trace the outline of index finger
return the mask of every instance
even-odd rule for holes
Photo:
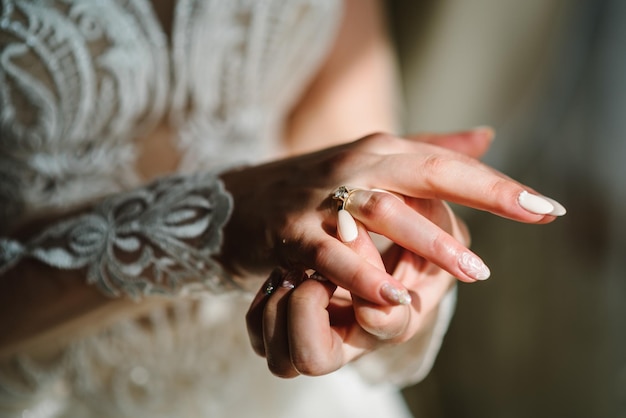
[[[441,153],[434,149],[429,154],[401,154],[382,157],[379,163],[379,169],[373,170],[375,177],[369,180],[371,188],[381,188],[413,197],[445,200],[493,213],[506,218],[528,223],[538,223],[553,220],[555,216],[560,216],[566,213],[565,208],[554,200],[540,195],[531,188],[511,179],[475,160],[450,151]]]

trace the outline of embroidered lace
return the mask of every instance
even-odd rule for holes
[[[235,288],[234,284],[211,258],[219,249],[222,226],[230,213],[231,199],[215,176],[206,175],[173,176],[156,181],[150,186],[119,194],[105,200],[87,214],[56,224],[25,244],[7,240],[0,240],[0,274],[22,258],[31,257],[60,269],[85,269],[87,283],[98,285],[105,293],[114,296],[124,293],[138,299],[141,294],[172,293],[184,284],[202,282],[215,292],[225,287]]]
[[[201,278],[212,292],[232,286],[209,256],[218,248],[221,227],[228,214],[229,198],[213,176],[181,174],[144,187],[135,167],[139,151],[135,141],[164,123],[173,129],[175,147],[182,156],[178,173],[217,172],[224,167],[255,161],[276,153],[280,127],[290,107],[319,64],[333,38],[340,13],[339,0],[178,0],[175,4],[170,33],[165,33],[149,0],[0,0],[0,236],[5,235],[24,217],[36,212],[101,201],[93,211],[53,226],[28,243],[1,240],[0,255],[4,267],[20,257],[32,257],[63,268],[86,268],[89,281],[114,294],[171,291]],[[34,359],[23,356],[0,362],[0,417],[127,417],[248,416],[257,408],[240,402],[238,393],[247,392],[261,403],[267,394],[297,389],[299,385],[277,388],[262,362],[251,351],[241,322],[250,297],[241,291],[218,295],[206,292],[197,299],[179,298],[168,307],[157,308],[147,317],[128,320],[74,341],[54,359]]]
[[[33,257],[61,268],[86,268],[88,280],[115,295],[171,291],[201,278],[211,291],[174,300],[170,305],[155,309],[146,317],[125,320],[71,343],[56,358],[36,359],[20,356],[0,363],[0,417],[134,417],[257,416],[260,409],[268,416],[389,416],[398,405],[395,398],[370,390],[346,368],[326,378],[285,381],[269,377],[265,365],[251,351],[242,319],[250,299],[244,292],[214,293],[231,286],[209,256],[218,249],[221,227],[228,214],[229,198],[213,175],[186,175],[181,173],[216,173],[222,168],[275,154],[281,126],[293,101],[316,69],[335,34],[341,6],[340,0],[177,0],[170,34],[165,33],[148,0],[0,0],[0,237],[32,212],[100,201],[93,211],[53,226],[27,243],[0,240],[0,258],[4,269],[21,257]],[[182,156],[178,174],[144,187],[134,167],[139,153],[135,140],[165,122],[176,133],[173,142]],[[389,353],[383,380],[393,373],[395,381],[409,381],[417,370],[428,370],[441,339],[438,335],[413,365],[415,354],[425,350],[416,346],[400,359]],[[277,393],[291,402],[273,402]]]

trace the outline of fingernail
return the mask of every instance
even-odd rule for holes
[[[339,238],[344,242],[351,242],[355,240],[358,236],[358,229],[355,221],[351,214],[345,209],[338,210],[338,217],[337,226]]]
[[[295,284],[290,281],[286,279],[282,282],[281,287],[290,289],[294,289],[295,288]]]
[[[547,200],[553,205],[554,209],[553,211],[549,213],[550,215],[557,216],[562,216],[566,214],[567,212],[566,208],[561,204],[555,200],[547,197],[543,198]]]
[[[329,280],[327,279],[316,271],[309,276],[309,279],[315,280],[321,282],[325,282]]]
[[[530,212],[535,214],[544,215],[552,213],[556,209],[551,202],[543,197],[528,193],[527,191],[522,191],[518,197],[518,201],[521,207]]]
[[[470,277],[476,280],[485,280],[489,278],[491,273],[490,270],[484,262],[478,257],[473,254],[468,252],[464,252],[459,258],[458,263],[461,270]]]
[[[411,303],[412,299],[410,295],[406,289],[400,289],[395,287],[388,283],[385,283],[381,288],[381,293],[383,297],[388,301],[394,304],[399,305],[408,305]]]
[[[482,134],[488,136],[490,140],[496,139],[495,138],[495,132],[493,128],[487,125],[483,125],[475,127],[471,130],[476,134]]]
[[[295,288],[298,285],[307,277],[305,273],[301,271],[289,271],[284,278],[281,283],[281,287],[291,289]]]

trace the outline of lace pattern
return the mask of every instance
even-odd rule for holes
[[[31,257],[60,269],[86,269],[87,283],[96,285],[113,297],[123,293],[135,298],[143,294],[170,293],[179,289],[182,285],[201,281],[215,292],[235,285],[222,279],[227,276],[210,257],[218,251],[221,243],[221,229],[229,216],[232,203],[221,182],[213,174],[199,174],[191,176],[173,176],[156,181],[152,185],[106,199],[90,213],[55,224],[25,244],[7,240],[0,240],[0,274],[24,257]]]
[[[254,382],[268,380],[265,366],[250,349],[243,321],[232,321],[234,317],[241,318],[250,302],[250,295],[234,292],[220,295],[202,293],[193,298],[177,298],[172,304],[155,308],[140,321],[122,321],[105,330],[78,340],[51,361],[34,360],[24,356],[17,356],[9,363],[0,365],[0,417],[111,417],[126,418],[149,417],[202,417],[251,416],[233,413],[241,402],[241,392],[254,394]],[[270,387],[275,383],[273,379],[265,383]],[[258,388],[260,393],[268,393],[262,388]]]
[[[134,167],[138,153],[134,141],[162,123],[168,124],[176,134],[172,140],[182,156],[179,171],[215,170],[268,157],[276,150],[282,121],[291,104],[315,70],[333,37],[340,4],[337,0],[178,0],[174,10],[171,39],[164,33],[149,0],[0,0],[0,233],[9,229],[13,220],[30,211],[76,204],[140,186],[140,181]]]
[[[154,125],[165,109],[168,84],[167,41],[146,1],[80,0],[70,2],[58,0],[40,1],[1,0],[0,5],[0,174],[1,210],[0,229],[18,213],[36,207],[53,207],[94,198],[137,185],[137,179],[132,169],[136,151],[129,140]]]
[[[172,139],[183,158],[177,172],[217,172],[221,167],[268,158],[277,150],[281,124],[309,78],[315,73],[336,33],[341,9],[340,0],[176,0],[170,39],[163,30],[148,0],[0,0],[0,236],[26,215],[51,208],[69,207],[88,202],[104,202],[86,215],[55,225],[28,243],[5,240],[0,246],[0,264],[7,266],[21,257],[34,257],[62,268],[84,268],[91,282],[114,294],[139,295],[208,286],[213,291],[193,295],[203,301],[198,305],[183,297],[170,300],[174,310],[156,308],[149,316],[119,322],[88,337],[76,339],[56,358],[43,362],[18,355],[10,365],[0,364],[0,416],[31,417],[117,417],[254,416],[259,410],[283,412],[284,404],[269,402],[277,392],[289,397],[308,392],[297,385],[269,378],[265,365],[251,352],[243,320],[250,296],[241,292],[221,292],[232,284],[210,257],[219,244],[219,232],[228,215],[230,199],[212,175],[173,176],[143,188],[134,167],[139,152],[133,141],[163,122],[176,134]],[[257,397],[241,403],[242,390]]]

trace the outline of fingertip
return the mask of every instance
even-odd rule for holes
[[[488,126],[480,126],[475,128],[471,132],[472,134],[470,143],[465,145],[468,147],[463,152],[470,156],[476,158],[480,158],[487,152],[495,138],[495,132],[493,128]]]
[[[439,134],[430,136],[425,142],[467,155],[474,158],[478,158],[485,154],[489,148],[495,137],[495,132],[493,128],[489,126],[479,126],[471,129],[458,132]]]
[[[404,334],[409,324],[411,312],[408,306],[381,306],[370,303],[357,297],[353,298],[355,318],[359,324],[365,331],[381,340],[392,340]]]
[[[495,129],[492,127],[488,125],[481,125],[472,129],[473,134],[485,139],[489,140],[489,142],[493,142],[495,138]]]
[[[567,213],[567,209],[560,203],[554,199],[544,196],[544,198],[550,202],[553,206],[554,207],[553,211],[549,213],[549,215],[557,217],[563,216]]]
[[[412,301],[411,295],[409,294],[408,290],[403,287],[398,286],[394,284],[387,282],[382,285],[380,289],[380,293],[383,298],[388,302],[393,305],[410,305]]]

